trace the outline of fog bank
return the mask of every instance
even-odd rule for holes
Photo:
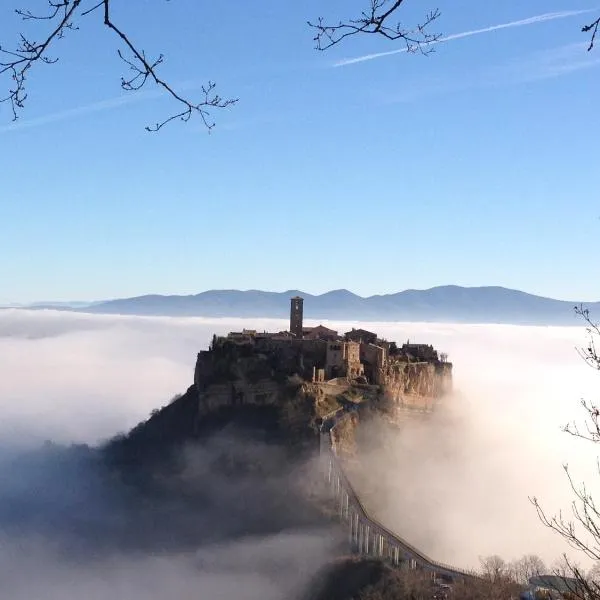
[[[522,327],[482,325],[367,323],[362,326],[398,341],[427,342],[448,353],[454,365],[455,394],[444,403],[444,408],[429,421],[389,435],[385,450],[373,446],[369,452],[369,466],[375,477],[364,482],[366,496],[386,525],[413,541],[436,558],[463,566],[473,566],[480,555],[499,554],[508,559],[535,552],[549,562],[566,548],[556,536],[541,527],[527,497],[536,494],[551,511],[568,508],[571,497],[560,465],[568,461],[576,478],[592,482],[596,449],[561,432],[559,426],[582,415],[577,406],[581,397],[597,399],[597,373],[584,365],[574,349],[586,343],[584,328]],[[280,329],[288,327],[283,320],[254,319],[148,318],[86,315],[51,311],[0,310],[0,400],[4,417],[0,421],[0,441],[4,447],[26,446],[47,439],[93,443],[131,427],[191,384],[196,353],[207,347],[212,334],[242,329]],[[323,322],[343,332],[361,324]],[[168,556],[160,568],[171,569]]]

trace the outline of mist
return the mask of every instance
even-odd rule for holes
[[[562,467],[567,463],[576,483],[584,481],[590,492],[600,494],[596,461],[598,453],[594,445],[566,434],[560,429],[572,420],[582,425],[586,416],[580,405],[580,399],[598,400],[598,373],[586,366],[576,350],[587,342],[585,328],[410,324],[382,326],[389,339],[431,343],[439,350],[448,352],[454,367],[454,393],[445,399],[433,417],[408,422],[398,431],[376,422],[369,424],[361,434],[362,471],[356,482],[369,510],[388,527],[406,538],[433,558],[463,568],[478,568],[479,558],[496,554],[510,561],[526,554],[538,554],[549,567],[566,553],[585,568],[590,566],[588,559],[542,525],[529,497],[537,497],[547,514],[556,514],[561,510],[569,517],[573,495]]]
[[[311,463],[290,464],[283,452],[246,434],[242,438],[232,430],[183,449],[176,472],[155,472],[142,491],[106,467],[96,445],[130,428],[192,384],[196,353],[207,346],[214,331],[226,331],[231,324],[194,320],[152,319],[88,316],[61,312],[0,310],[0,398],[3,416],[0,420],[0,577],[3,594],[15,600],[102,598],[112,597],[145,600],[201,598],[211,600],[238,598],[280,600],[298,597],[315,573],[340,549],[339,532],[327,522],[317,524],[313,513],[300,502],[302,489],[314,471]],[[249,461],[260,467],[256,472],[237,474],[223,472],[222,465]]]
[[[128,547],[117,533],[131,515],[89,468],[88,459],[75,458],[68,469],[48,451],[36,450],[43,441],[95,444],[130,428],[192,384],[196,352],[207,347],[212,334],[247,328],[272,330],[288,327],[284,320],[251,319],[153,318],[88,315],[55,311],[1,310],[0,315],[0,399],[3,414],[0,424],[0,579],[9,582],[10,598],[66,598],[119,596],[152,598],[185,598],[202,588],[202,598],[290,598],[305,576],[331,555],[333,533],[302,528],[248,537],[233,526],[219,529],[212,508],[220,503],[235,514],[236,501],[250,489],[248,483],[214,479],[206,511],[170,507],[160,514],[164,522],[178,524],[171,532],[158,529],[138,547]],[[454,393],[434,416],[394,431],[373,422],[361,434],[365,461],[374,477],[363,477],[357,482],[370,510],[386,525],[437,559],[463,567],[478,566],[478,557],[497,553],[508,560],[531,552],[550,562],[569,549],[540,523],[527,497],[536,495],[550,512],[568,508],[571,497],[561,464],[568,462],[576,479],[593,485],[596,454],[594,447],[565,435],[560,429],[567,421],[584,417],[577,405],[581,398],[597,399],[597,373],[585,366],[575,350],[586,342],[584,328],[398,323],[364,323],[390,340],[432,343],[439,351],[447,352],[454,365]],[[212,450],[206,455],[193,454],[189,471],[203,487]],[[150,511],[131,522],[128,539],[141,535],[158,515]],[[15,474],[13,459],[18,450],[35,452],[27,465]],[[172,538],[191,532],[189,543],[165,547],[164,536]],[[325,325],[344,331],[361,324],[324,321]],[[279,482],[274,478],[256,498],[257,506]],[[287,569],[277,562],[282,555],[289,559]],[[31,518],[44,507],[47,518]]]

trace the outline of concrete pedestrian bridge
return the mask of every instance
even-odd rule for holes
[[[339,519],[347,526],[351,551],[364,556],[381,558],[399,566],[431,572],[432,577],[453,581],[475,576],[472,572],[439,562],[429,557],[423,552],[370,516],[361,502],[359,497],[344,471],[342,462],[338,456],[334,434],[335,428],[351,415],[353,408],[345,407],[325,417],[321,426],[320,439],[320,454],[322,467],[334,499]]]

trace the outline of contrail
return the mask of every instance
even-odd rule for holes
[[[449,35],[442,37],[427,45],[433,45],[440,43],[486,33],[498,30],[525,26],[543,22],[566,18],[584,14],[596,11],[598,9],[586,9],[584,10],[578,10],[551,12],[512,22],[494,25],[487,27]],[[386,56],[407,52],[407,47],[390,51],[370,54],[354,58],[341,60],[331,65],[334,67],[340,67],[363,62]]]
[[[151,90],[139,91],[135,94],[125,93],[119,96],[85,105],[68,109],[34,118],[15,121],[6,125],[0,125],[0,134],[7,133],[17,130],[40,126],[89,114],[114,109],[123,106],[161,97],[161,91],[154,89]],[[199,85],[191,81],[184,81],[177,87],[181,90],[191,90],[198,89]]]
[[[83,115],[108,110],[129,104],[138,102],[148,96],[140,97],[123,95],[115,98],[100,101],[86,105],[72,108],[39,117],[20,121],[16,121],[6,125],[0,126],[0,134],[7,133],[13,131],[52,123],[77,117]]]

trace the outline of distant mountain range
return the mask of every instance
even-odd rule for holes
[[[372,321],[410,321],[555,325],[576,325],[581,323],[574,314],[574,307],[581,302],[556,300],[502,287],[460,287],[451,285],[422,290],[407,290],[392,294],[361,297],[347,290],[334,290],[321,295],[313,295],[297,290],[282,292],[223,290],[211,290],[194,295],[178,296],[148,295],[130,298],[86,303],[37,303],[26,308],[44,308],[101,314],[162,316],[249,317],[287,318],[289,314],[289,298],[299,295],[305,299],[304,308],[305,319],[317,319]],[[600,316],[600,301],[584,304],[592,312]]]

